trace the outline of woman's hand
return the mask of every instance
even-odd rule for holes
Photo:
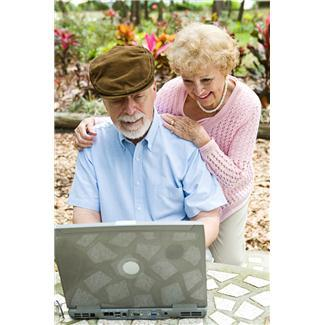
[[[92,146],[95,135],[96,137],[96,132],[94,131],[94,127],[96,123],[95,117],[90,117],[81,121],[79,125],[76,127],[74,131],[75,135],[74,142],[74,146],[79,150]]]
[[[161,115],[165,123],[163,125],[178,136],[186,140],[190,141],[199,148],[206,144],[210,141],[210,137],[204,128],[197,122],[185,116],[177,116],[170,114],[166,113]]]

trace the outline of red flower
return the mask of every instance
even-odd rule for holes
[[[105,12],[105,15],[109,17],[115,17],[117,15],[116,11],[111,8]]]
[[[67,50],[70,46],[75,46],[79,43],[74,39],[74,35],[71,33],[62,29],[55,28],[57,29],[54,30],[55,38],[55,42],[57,45],[60,44],[63,50]]]

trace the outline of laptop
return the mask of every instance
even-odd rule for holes
[[[73,319],[108,319],[112,320],[184,318],[197,317],[205,317],[207,310],[206,267],[205,252],[205,241],[203,224],[186,221],[171,223],[149,222],[126,223],[122,224],[110,223],[63,225],[55,226],[55,257],[59,272],[69,314]]]

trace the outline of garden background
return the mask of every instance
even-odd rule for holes
[[[153,54],[155,59],[158,89],[175,75],[171,70],[164,52],[172,42],[177,31],[189,22],[198,21],[224,27],[237,40],[240,51],[240,63],[232,74],[246,83],[256,92],[262,102],[262,114],[256,148],[254,154],[255,179],[254,187],[249,206],[249,213],[246,229],[247,249],[269,250],[269,189],[270,185],[269,170],[270,100],[270,10],[269,1],[160,1],[55,1],[55,127],[55,224],[71,223],[72,209],[66,202],[73,177],[77,151],[73,146],[73,129],[82,118],[91,115],[105,115],[106,111],[92,88],[87,75],[88,62],[98,55],[107,51],[117,44],[137,44],[146,46]]]

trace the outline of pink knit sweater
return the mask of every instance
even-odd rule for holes
[[[198,121],[205,129],[211,138],[210,142],[200,148],[201,155],[211,173],[215,175],[222,187],[228,202],[222,209],[221,221],[224,220],[242,207],[248,199],[253,187],[253,165],[252,158],[255,145],[259,122],[260,117],[261,105],[260,101],[256,94],[247,86],[234,77],[230,76],[231,79],[235,81],[236,85],[230,97],[220,112],[213,117],[202,119]],[[183,108],[187,94],[181,78],[178,77],[169,81],[159,90],[155,104],[159,113],[168,113],[176,115],[184,115]]]

